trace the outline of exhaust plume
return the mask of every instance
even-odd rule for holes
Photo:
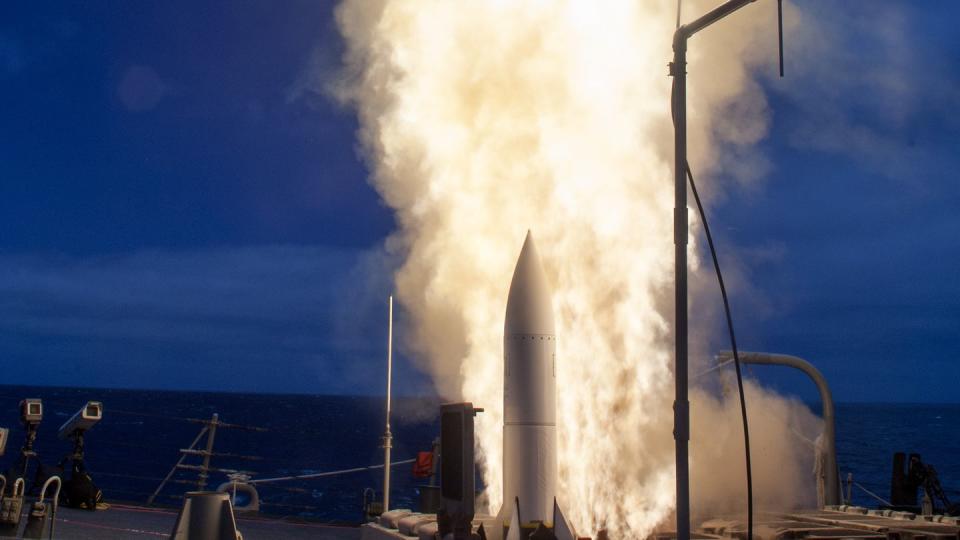
[[[536,236],[552,291],[557,328],[559,499],[582,534],[607,528],[613,538],[641,538],[671,515],[674,505],[672,417],[673,137],[669,108],[670,80],[666,74],[676,13],[674,1],[546,1],[344,0],[336,15],[346,43],[346,78],[335,91],[359,111],[360,133],[375,187],[397,216],[399,227],[387,246],[405,260],[396,275],[397,297],[411,318],[409,346],[445,398],[468,400],[486,409],[478,418],[477,435],[489,512],[501,506],[503,323],[510,277],[527,228]],[[773,59],[775,3],[761,2],[696,38],[690,50],[689,133],[692,164],[702,178],[722,171],[745,181],[763,174],[763,161],[749,150],[767,131],[766,102],[748,69],[760,59]],[[736,455],[739,419],[730,401],[693,391],[693,409],[694,425],[692,458],[696,511],[730,510],[730,501],[742,501],[742,452]],[[792,436],[780,418],[764,424],[760,438],[788,446]],[[790,469],[798,452],[754,458]],[[777,412],[792,410],[782,399],[751,389]],[[686,13],[704,13],[714,3],[687,1]],[[718,158],[720,143],[737,151],[737,163]],[[720,467],[732,475],[713,482],[709,473]],[[699,236],[698,224],[692,220],[691,242]]]

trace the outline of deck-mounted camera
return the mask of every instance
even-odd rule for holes
[[[25,477],[29,464],[30,459],[36,457],[36,453],[33,448],[37,435],[38,429],[43,417],[43,407],[41,399],[25,399],[20,402],[20,419],[25,429],[26,434],[25,439],[15,471],[19,477]]]
[[[39,399],[25,399],[20,402],[20,422],[26,426],[37,425],[42,421],[43,411],[42,401]]]
[[[84,460],[84,436],[86,432],[98,423],[102,419],[103,411],[103,403],[96,401],[89,401],[59,428],[58,437],[62,439],[72,439],[74,444],[72,453],[64,457],[59,466],[66,469],[66,462],[71,461],[70,478],[65,481],[64,486],[65,494],[63,498],[64,503],[72,507],[82,507],[92,511],[96,509],[96,504],[102,495],[93,483],[92,479],[86,470]]]
[[[73,468],[75,473],[84,471],[83,461],[84,457],[84,434],[102,419],[103,407],[102,402],[89,401],[67,421],[61,426],[58,432],[58,437],[62,439],[72,439],[74,443],[73,453],[65,457],[64,461],[69,460],[73,461]]]
[[[74,438],[91,428],[102,419],[103,406],[101,402],[90,401],[61,426],[58,432],[58,437],[62,439]]]

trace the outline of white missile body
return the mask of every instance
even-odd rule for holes
[[[499,515],[501,523],[542,521],[549,524],[554,522],[557,469],[555,331],[550,293],[532,235],[528,232],[515,268],[507,302],[504,331],[504,392],[503,469],[504,503]],[[519,521],[511,520],[518,507],[520,512]]]

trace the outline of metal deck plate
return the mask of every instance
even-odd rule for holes
[[[57,512],[55,528],[55,538],[69,540],[136,540],[169,538],[178,514],[173,511],[123,505],[112,505],[109,509],[92,512],[61,507]],[[305,539],[360,540],[360,528],[342,527],[310,523],[301,523],[262,518],[247,518],[237,516],[237,526],[245,540]]]

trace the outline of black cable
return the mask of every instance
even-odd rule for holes
[[[744,435],[748,508],[748,528],[747,539],[753,539],[753,495],[752,472],[748,422],[741,368],[737,345],[729,302],[716,251],[703,206],[699,197],[689,163],[685,163],[686,167],[686,173],[699,213],[711,254],[723,301],[727,323],[735,364]]]

